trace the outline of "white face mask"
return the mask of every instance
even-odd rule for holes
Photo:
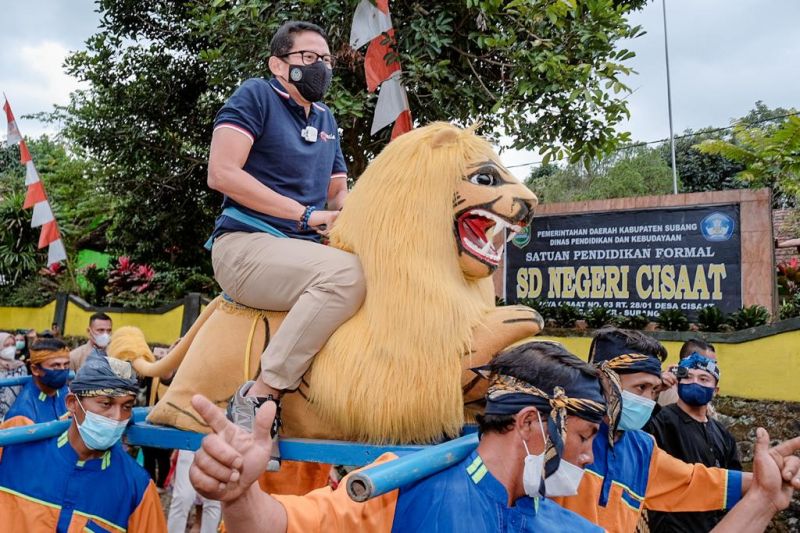
[[[110,335],[106,333],[94,336],[94,343],[100,348],[106,348],[110,341]]]
[[[570,496],[577,494],[580,483],[584,474],[584,469],[566,461],[561,458],[557,470],[551,475],[545,479],[545,488],[547,497]]]
[[[537,455],[530,454],[526,443],[523,439],[523,444],[526,450],[526,454],[523,471],[523,486],[526,494],[530,497],[535,498],[540,496],[540,486],[544,468],[545,458],[546,441],[540,414],[536,413],[539,418],[539,423],[545,445],[541,454]]]
[[[7,360],[14,360],[16,353],[16,346],[9,346],[0,350],[0,358]]]

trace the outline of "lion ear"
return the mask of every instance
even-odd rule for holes
[[[457,140],[459,136],[460,132],[457,128],[453,127],[449,127],[443,129],[435,134],[432,139],[432,146],[434,149],[445,145],[454,144]]]

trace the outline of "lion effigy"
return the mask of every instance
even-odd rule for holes
[[[489,143],[468,129],[438,122],[403,135],[389,144],[358,179],[330,235],[330,245],[357,254],[362,264],[368,291],[362,309],[336,330],[315,359],[298,390],[283,397],[283,435],[377,442],[427,443],[458,434],[465,420],[465,404],[482,398],[485,387],[468,368],[485,364],[500,350],[541,330],[543,319],[533,310],[523,306],[496,307],[491,276],[500,262],[506,231],[515,234],[531,221],[537,198],[505,169]],[[163,359],[154,363],[139,358],[132,363],[139,374],[158,376],[178,367],[170,388],[148,417],[149,422],[208,433],[208,428],[189,405],[192,394],[202,393],[222,408],[242,383],[258,375],[259,357],[286,314],[246,308],[221,296],[212,301],[176,347]]]

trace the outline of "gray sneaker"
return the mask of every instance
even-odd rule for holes
[[[281,425],[280,412],[280,401],[271,395],[265,397],[245,396],[255,382],[249,380],[240,387],[229,401],[226,412],[227,418],[240,427],[252,433],[256,412],[263,404],[269,401],[276,403],[276,415],[271,429],[272,443],[272,450],[270,460],[267,467],[267,471],[280,471],[280,456],[278,431]]]

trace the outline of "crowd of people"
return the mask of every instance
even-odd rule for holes
[[[222,514],[229,531],[573,531],[646,532],[649,513],[652,531],[739,532],[764,531],[774,513],[787,507],[794,490],[800,489],[800,437],[769,447],[769,436],[762,428],[757,431],[753,473],[741,472],[730,434],[717,422],[707,416],[721,374],[715,360],[692,349],[706,345],[699,340],[687,342],[689,352],[676,367],[661,373],[666,348],[641,332],[606,328],[595,333],[587,363],[554,342],[529,342],[500,354],[484,372],[489,381],[485,414],[478,418],[480,445],[465,460],[429,477],[363,503],[354,503],[343,489],[322,488],[303,496],[268,495],[254,483],[268,462],[275,406],[266,403],[257,413],[252,433],[232,423],[202,395],[193,398],[193,405],[214,431],[198,452],[190,476],[199,493],[222,501]],[[658,395],[673,382],[678,390],[678,401],[655,413]],[[380,458],[378,463],[394,459],[391,454]]]
[[[138,379],[130,364],[118,358],[133,345],[149,351],[142,332],[135,328],[120,328],[112,343],[113,320],[103,312],[90,316],[86,334],[86,342],[70,350],[55,328],[37,334],[36,330],[20,330],[16,334],[0,332],[3,378],[29,376],[25,383],[0,388],[2,429],[67,419],[73,420],[68,430],[56,438],[35,442],[36,446],[8,447],[8,452],[0,453],[0,506],[0,521],[12,531],[59,531],[74,527],[116,527],[122,531],[185,533],[192,507],[202,503],[202,512],[197,513],[201,533],[217,532],[220,521],[220,502],[199,497],[189,481],[188,469],[194,455],[190,452],[148,447],[129,447],[121,437],[135,407],[151,404],[158,396],[151,390],[159,385],[149,378]],[[61,464],[59,457],[66,458],[71,468],[58,469],[48,478],[42,470]],[[44,454],[36,463],[36,468],[23,466],[30,454]],[[167,513],[162,507],[160,496],[169,490],[171,496]],[[77,496],[71,491],[92,486],[92,490]],[[117,494],[131,505],[117,506]],[[168,385],[170,376],[164,376],[159,383]],[[48,511],[53,507],[62,509],[61,514]],[[100,495],[115,494],[112,501]],[[45,487],[40,481],[44,479],[51,480]],[[64,509],[72,510],[70,517],[65,515]]]
[[[197,453],[180,450],[173,461],[171,506],[165,514],[160,498],[171,463],[155,457],[172,451],[143,448],[145,469],[134,459],[138,454],[123,444],[122,435],[135,406],[148,396],[148,383],[138,381],[130,363],[117,358],[122,346],[143,345],[143,333],[135,328],[121,328],[115,337],[109,316],[99,313],[89,319],[87,342],[70,351],[64,341],[50,332],[0,335],[3,360],[9,369],[32,378],[17,388],[16,397],[4,414],[2,429],[69,418],[72,423],[62,435],[0,450],[0,521],[16,531],[56,531],[71,527],[104,527],[111,530],[184,532],[191,506],[202,501],[201,532],[216,532],[223,517],[229,531],[420,531],[429,530],[460,531],[467,522],[471,531],[574,531],[651,532],[761,531],[775,511],[785,507],[793,489],[800,489],[800,438],[769,448],[766,432],[759,430],[754,461],[756,474],[742,472],[735,439],[717,419],[712,404],[722,375],[713,346],[697,338],[683,343],[678,364],[662,371],[666,348],[641,332],[607,328],[596,332],[585,362],[556,342],[533,341],[504,352],[480,372],[489,380],[485,414],[478,418],[480,445],[462,463],[362,504],[352,501],[343,489],[323,488],[304,496],[267,495],[254,483],[273,455],[271,436],[275,406],[270,402],[257,412],[252,433],[234,424],[202,396],[192,402],[214,431]],[[114,493],[113,503],[102,495]],[[387,454],[378,463],[395,458]]]

